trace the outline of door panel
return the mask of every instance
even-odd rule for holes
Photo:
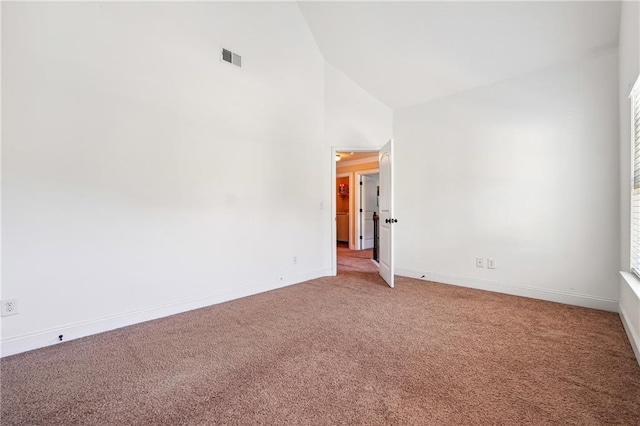
[[[380,188],[379,205],[380,213],[380,237],[379,241],[380,247],[379,275],[387,282],[390,287],[394,287],[393,236],[393,166],[392,158],[393,148],[393,140],[390,140],[379,152],[379,166]]]

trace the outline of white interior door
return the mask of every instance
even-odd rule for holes
[[[379,207],[380,211],[379,216],[380,231],[379,240],[379,273],[383,279],[387,282],[390,287],[394,287],[393,236],[393,226],[397,221],[393,216],[393,186],[394,181],[393,176],[393,164],[392,160],[393,146],[393,140],[391,140],[381,148],[379,152],[379,175],[380,183]]]
[[[378,211],[378,204],[377,189],[379,181],[379,177],[378,172],[374,174],[361,176],[361,209],[360,216],[362,244],[361,249],[366,249],[373,248],[374,244],[374,227],[373,214]]]

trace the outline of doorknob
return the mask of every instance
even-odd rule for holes
[[[385,223],[396,223],[399,221],[396,219],[391,219],[387,218],[386,220],[385,218]]]

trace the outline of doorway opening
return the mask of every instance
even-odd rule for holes
[[[393,215],[394,207],[393,138],[377,150],[358,148],[354,149],[338,147],[332,147],[331,155],[332,201],[331,255],[333,276],[338,275],[338,250],[341,250],[341,258],[347,262],[345,255],[350,255],[366,262],[366,268],[376,267],[380,276],[389,287],[394,287],[394,230],[398,221]],[[365,248],[372,243],[379,245],[377,266],[373,261],[373,249]],[[338,213],[342,213],[340,240],[338,236]],[[371,228],[379,231],[376,236],[371,236]],[[367,215],[371,215],[373,223],[369,222]],[[365,192],[360,191],[361,182]],[[375,197],[371,191],[375,186]],[[370,256],[365,250],[371,250]],[[348,178],[342,181],[337,178]]]
[[[378,263],[374,256],[375,236],[375,225],[374,216],[377,212],[379,188],[379,154],[378,150],[362,151],[336,151],[335,208],[336,238],[336,273],[351,271],[378,273]]]

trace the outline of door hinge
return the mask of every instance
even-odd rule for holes
[[[362,240],[362,236],[360,236],[359,239]]]
[[[363,209],[358,210],[361,212],[363,212]]]
[[[363,185],[363,183],[364,182],[360,181],[360,185]]]

